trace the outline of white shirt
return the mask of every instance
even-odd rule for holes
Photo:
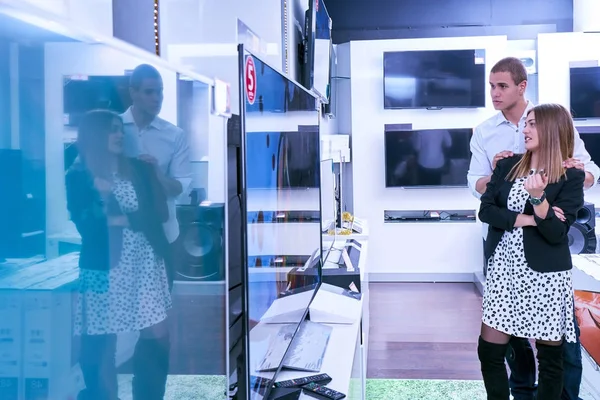
[[[180,181],[184,194],[192,182],[192,173],[189,158],[189,143],[183,130],[157,116],[146,128],[140,130],[135,123],[130,108],[121,115],[124,125],[124,150],[126,155],[130,157],[137,157],[142,154],[148,154],[157,159],[159,169],[167,176]],[[169,213],[169,219],[163,225],[167,240],[172,243],[179,237],[179,226],[176,215],[175,197],[168,197],[167,202]]]
[[[523,131],[527,114],[534,106],[530,101],[527,106],[517,126],[507,120],[501,112],[485,121],[476,127],[470,142],[470,149],[472,154],[469,171],[467,176],[469,188],[477,198],[481,197],[476,188],[476,182],[481,178],[486,177],[492,174],[492,162],[495,155],[503,151],[511,151],[516,154],[525,153],[525,144]],[[579,159],[584,165],[585,171],[590,173],[594,178],[594,185],[600,177],[600,169],[592,160],[577,130],[575,130],[574,158]],[[483,238],[487,237],[487,224],[483,224]]]

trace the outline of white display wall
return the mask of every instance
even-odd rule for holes
[[[486,108],[474,109],[412,110],[384,110],[383,99],[383,52],[388,51],[456,49],[486,49],[486,77],[495,62],[507,55],[507,39],[504,35],[483,37],[433,38],[400,40],[360,41],[338,46],[338,59],[349,59],[350,96],[341,96],[337,107],[345,110],[338,113],[340,129],[347,128],[344,115],[350,114],[351,127],[354,213],[357,217],[369,220],[370,234],[369,266],[372,281],[390,280],[451,281],[473,281],[473,273],[482,270],[482,229],[480,223],[384,223],[384,210],[445,210],[478,209],[479,201],[473,197],[468,188],[412,189],[385,188],[384,153],[384,124],[411,124],[416,129],[447,128],[472,128],[496,113],[486,96]]]

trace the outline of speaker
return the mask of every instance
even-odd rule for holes
[[[594,204],[586,202],[582,208],[578,211],[576,220],[569,229],[568,236],[568,241],[571,254],[590,254],[596,252],[597,241],[595,231],[595,208]]]
[[[209,205],[177,205],[177,217],[180,229],[180,234],[176,243],[175,266],[175,273],[174,280],[179,281],[225,281],[224,263],[224,249],[225,245],[224,232],[224,204],[211,204]]]

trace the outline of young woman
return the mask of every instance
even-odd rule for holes
[[[80,363],[87,389],[78,396],[82,400],[117,400],[117,379],[115,362],[116,333],[140,331],[140,338],[136,346],[133,363],[134,374],[133,387],[134,399],[146,400],[163,399],[168,370],[169,352],[168,330],[166,326],[167,312],[172,306],[164,260],[169,246],[161,224],[168,219],[166,198],[153,165],[123,156],[123,125],[119,116],[109,111],[100,110],[87,113],[80,123],[77,141],[79,157],[66,174],[67,204],[71,217],[81,236],[82,242],[80,254],[80,295],[75,325],[76,334],[82,335]]]
[[[483,302],[483,316],[478,351],[484,381],[489,400],[509,400],[509,386],[504,360],[510,336],[535,339],[539,366],[538,399],[560,400],[563,379],[562,354],[562,341],[575,342],[573,291],[571,276],[572,263],[568,244],[567,233],[584,201],[583,187],[585,176],[582,170],[563,167],[563,161],[573,157],[574,141],[574,126],[569,112],[561,105],[545,104],[533,108],[527,116],[524,130],[526,154],[499,160],[482,199],[478,218],[490,225],[485,251],[488,262],[488,272]],[[564,217],[554,213],[553,206],[563,210]]]

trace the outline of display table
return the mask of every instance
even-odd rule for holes
[[[340,302],[354,302],[352,307],[337,307],[331,300],[332,293],[327,290],[328,285],[324,283],[311,304],[311,321],[331,328],[329,339],[322,361],[320,372],[297,371],[283,368],[275,380],[280,381],[304,377],[321,373],[327,373],[333,380],[325,386],[348,395],[346,399],[357,400],[365,400],[366,366],[368,347],[368,336],[369,298],[367,274],[367,240],[360,242],[362,246],[361,255],[358,268],[362,292],[361,299],[351,299],[341,295]],[[292,311],[285,317],[278,319],[281,323],[271,323],[259,322],[250,332],[250,375],[264,377],[269,379],[273,377],[273,372],[256,372],[257,368],[262,362],[267,353],[277,351],[273,345],[273,340],[277,335],[284,323],[293,321],[299,315]],[[265,315],[270,316],[268,320],[273,321],[273,314],[283,314],[282,311],[272,312],[268,311]],[[271,308],[280,308],[282,302],[275,302]],[[343,316],[336,315],[340,308],[344,308]],[[303,393],[301,399],[313,398]]]

